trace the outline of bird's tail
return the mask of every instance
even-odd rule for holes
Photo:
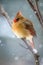
[[[32,48],[33,49],[35,47],[33,37],[31,34],[30,36],[26,38],[28,41],[28,46],[29,44]]]
[[[26,49],[29,49],[33,54],[33,50],[32,47],[28,44],[26,39],[22,38],[22,39],[27,47]]]
[[[34,42],[33,38],[28,41],[30,42],[29,45],[33,48],[35,48]]]
[[[34,41],[33,38],[29,39],[30,45],[30,47],[31,47],[34,54],[37,54],[38,53],[37,49],[35,49]]]
[[[35,50],[34,44],[32,41],[30,46],[27,41],[25,40],[27,39],[22,38],[22,39],[26,45],[28,47],[24,49],[29,49],[33,54],[37,54],[38,52],[36,48]],[[23,45],[22,47],[24,47]]]

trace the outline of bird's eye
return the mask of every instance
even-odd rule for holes
[[[18,21],[19,21],[19,18],[15,19]]]

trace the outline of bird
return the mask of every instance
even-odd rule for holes
[[[36,36],[36,31],[35,30],[32,22],[28,19],[24,17],[20,11],[16,14],[15,18],[11,21],[11,20],[8,14],[1,5],[1,13],[7,20],[12,30],[15,34],[15,35],[24,41],[28,48],[33,54],[34,55],[36,64],[38,63],[38,65],[39,65],[39,55],[37,49],[33,48],[35,47],[34,44],[33,37],[35,36],[36,38],[37,34]],[[28,39],[30,41],[30,45],[29,46],[29,42],[28,44],[26,39]],[[37,61],[37,62],[36,63],[36,61]]]
[[[4,9],[2,5],[0,9],[1,10],[1,14],[7,19],[7,21],[11,28],[13,32],[13,34],[14,32],[16,36],[20,38],[24,41],[28,48],[28,50],[29,48],[32,53],[37,53],[37,50],[33,47],[35,47],[33,39],[34,36],[36,36],[36,32],[34,28],[33,23],[28,19],[22,15],[21,11],[17,12],[17,13],[13,20],[12,21],[8,14]],[[28,41],[26,40],[29,40],[30,44],[26,42]]]
[[[13,20],[12,26],[12,30],[18,38],[21,38],[23,40],[29,40],[30,43],[27,44],[27,47],[29,44],[32,48],[33,49],[35,47],[33,39],[34,36],[38,36],[36,34],[36,32],[34,28],[33,24],[30,20],[23,16],[24,15],[20,12],[22,11],[18,11],[14,19]]]

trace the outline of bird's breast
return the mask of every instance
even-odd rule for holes
[[[28,30],[26,30],[23,24],[19,23],[15,23],[15,25],[13,22],[12,27],[12,29],[15,34],[20,37],[23,38],[25,37],[25,39],[28,35],[29,37],[30,32],[29,34]]]

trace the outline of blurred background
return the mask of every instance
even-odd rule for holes
[[[31,52],[31,51],[28,50],[20,46],[19,44],[23,44],[26,48],[26,46],[22,40],[17,38],[13,33],[5,17],[1,15],[0,16],[0,65],[35,65],[34,58],[34,57]],[[37,36],[38,37],[34,38],[35,47],[38,51],[40,55],[40,65],[43,65],[43,30],[38,20],[30,6],[27,1],[28,0],[0,0],[0,2],[3,6],[8,14],[12,20],[13,20],[13,19],[18,11],[21,11],[25,17],[29,19],[33,22],[35,30],[36,30]],[[42,15],[43,17],[43,0],[39,0],[39,4],[38,2],[39,6],[39,8]]]

